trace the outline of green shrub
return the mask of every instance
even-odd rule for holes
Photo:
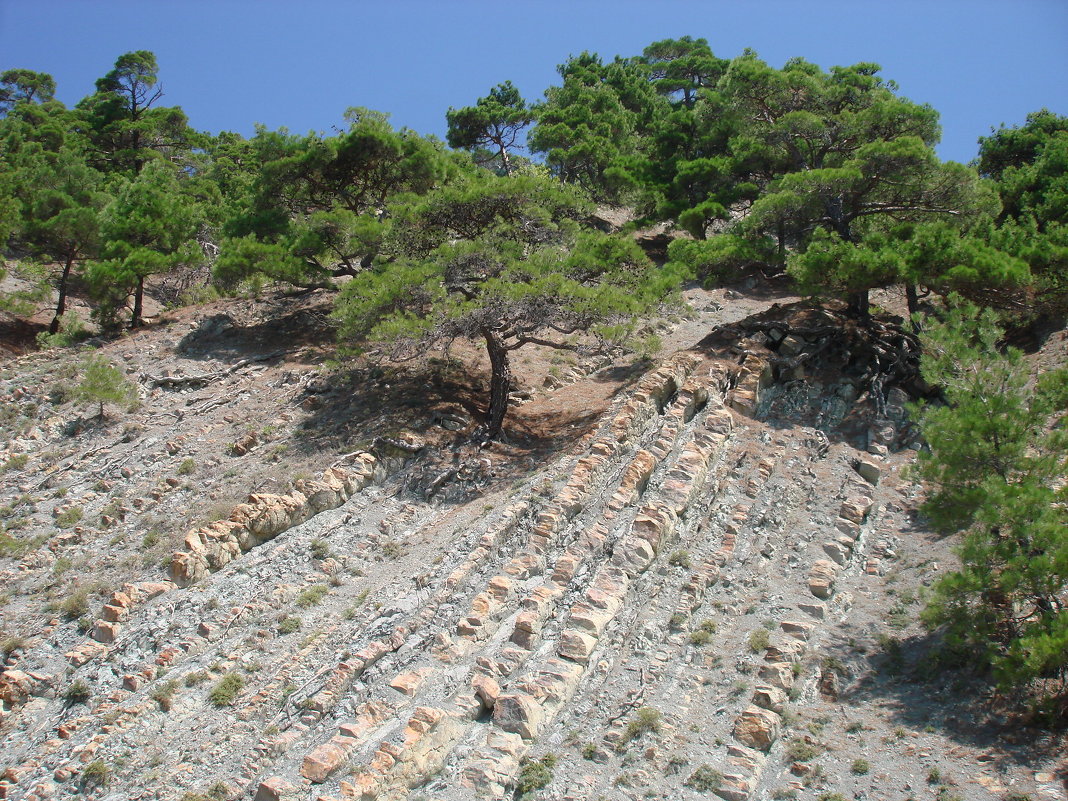
[[[283,635],[293,633],[300,629],[301,625],[301,621],[299,618],[291,616],[287,616],[281,620],[278,626],[278,632]]]
[[[13,454],[0,468],[0,474],[13,470],[22,469],[27,464],[29,457],[27,453]]]
[[[803,762],[811,760],[820,754],[822,749],[818,746],[808,741],[801,737],[793,737],[786,745],[786,757],[792,761]]]
[[[717,790],[721,787],[723,779],[723,774],[707,765],[701,765],[694,771],[684,783],[683,785],[702,792],[713,792]]]
[[[200,671],[195,671],[186,675],[184,682],[187,687],[194,687],[208,680],[209,676],[208,672],[202,670]]]
[[[193,474],[196,468],[196,462],[191,458],[187,458],[181,462],[181,463],[177,469],[177,474],[183,476]]]
[[[753,631],[748,638],[748,647],[752,652],[757,653],[766,649],[770,643],[770,632],[765,628],[761,628]]]
[[[533,760],[524,759],[521,765],[516,787],[516,792],[519,796],[544,788],[552,781],[552,772],[557,762],[556,755],[548,754],[539,759]]]
[[[868,774],[870,770],[870,763],[864,759],[857,759],[852,763],[851,770],[852,773],[859,776]]]
[[[309,608],[320,603],[329,591],[328,585],[323,584],[316,584],[302,590],[297,597],[295,602],[297,606],[303,609]]]
[[[71,683],[66,690],[63,697],[69,703],[84,703],[90,699],[90,689],[84,680],[78,679]]]
[[[702,647],[711,643],[713,637],[711,633],[700,629],[690,633],[689,638],[689,643],[697,647]]]
[[[218,681],[209,694],[209,700],[216,707],[232,706],[244,685],[246,681],[240,674],[228,673]]]
[[[314,539],[310,545],[310,551],[313,558],[320,560],[324,560],[328,558],[332,555],[329,545],[324,539]]]
[[[111,774],[111,770],[106,763],[101,760],[96,760],[87,764],[82,774],[82,782],[83,786],[94,786],[98,787],[107,785],[110,780]]]
[[[151,698],[157,702],[163,712],[170,711],[173,703],[173,698],[178,688],[178,681],[171,679],[154,688],[151,693]]]
[[[617,750],[621,750],[631,741],[647,733],[656,733],[660,731],[662,718],[661,713],[653,707],[643,707],[638,709],[634,717],[628,723],[617,746]]]
[[[71,507],[58,514],[55,519],[56,524],[61,528],[68,528],[72,527],[82,520],[84,513],[82,507]]]
[[[689,554],[686,550],[677,550],[671,554],[668,561],[671,566],[686,568],[691,567],[691,562]]]
[[[89,358],[82,367],[83,380],[74,390],[74,398],[80,405],[87,406],[98,405],[97,418],[103,418],[105,404],[109,403],[132,409],[137,400],[136,388],[124,378],[122,371],[116,367],[104,356],[98,355]]]
[[[75,620],[89,614],[89,593],[87,589],[81,588],[72,593],[72,594],[62,601],[59,608],[66,618],[70,620]]]

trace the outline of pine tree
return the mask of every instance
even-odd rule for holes
[[[964,533],[958,549],[962,567],[940,579],[922,619],[931,627],[944,627],[947,645],[990,666],[1002,687],[1026,685],[1036,680],[1054,680],[1060,693],[1068,691],[1068,491],[1068,432],[1063,427],[1068,401],[1068,369],[1046,373],[1033,383],[1023,353],[1011,348],[998,352],[999,331],[993,312],[956,300],[943,322],[930,327],[923,337],[927,351],[920,366],[926,381],[941,386],[946,403],[916,409],[930,451],[922,454],[916,472],[932,485],[924,510],[938,530]]]
[[[103,355],[96,355],[88,359],[83,365],[83,379],[74,391],[75,401],[82,405],[98,404],[98,419],[104,418],[104,407],[106,403],[128,407],[133,405],[137,397],[136,388],[125,379],[121,371],[116,367]]]

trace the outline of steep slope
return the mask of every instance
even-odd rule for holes
[[[85,623],[55,619],[12,652],[0,682],[5,711],[0,726],[6,797],[460,799],[505,797],[549,779],[544,798],[815,798],[829,792],[865,797],[996,798],[1010,792],[1065,799],[1056,737],[1008,733],[970,719],[973,709],[993,710],[969,684],[938,674],[921,684],[910,676],[926,647],[914,621],[920,594],[949,556],[949,543],[927,533],[914,515],[919,489],[902,477],[912,442],[899,391],[869,397],[871,375],[834,368],[843,355],[822,340],[723,329],[770,305],[760,298],[690,291],[696,314],[664,337],[679,348],[626,386],[616,365],[573,380],[530,404],[547,411],[608,403],[604,414],[566,446],[520,454],[514,445],[473,456],[458,449],[455,473],[478,470],[485,489],[468,502],[425,501],[431,448],[412,458],[425,439],[403,438],[368,414],[383,440],[349,451],[350,442],[319,443],[303,460],[316,473],[199,518],[230,522],[199,529],[183,510],[181,483],[144,502],[184,524],[149,568],[86,599]],[[132,465],[129,483],[154,486],[190,448],[203,468],[201,493],[216,485],[238,432],[197,415],[198,428],[130,448],[85,449],[58,463],[79,478],[34,514],[77,501],[94,517],[110,473]],[[263,420],[297,413],[316,374],[273,365],[251,386],[232,350],[207,399],[189,387],[195,410],[220,400],[234,416],[241,403],[259,404]],[[60,533],[5,568],[4,582],[21,593],[55,585],[64,547],[104,551],[109,533],[83,526],[79,543]],[[184,348],[234,342],[237,334],[200,321]],[[5,627],[15,631],[30,602],[15,594],[6,599]],[[152,360],[132,343],[120,343],[115,356]],[[327,422],[320,399],[303,410],[315,424]],[[11,472],[35,493],[30,465]],[[604,385],[624,387],[612,400]],[[22,386],[28,398],[45,388]]]

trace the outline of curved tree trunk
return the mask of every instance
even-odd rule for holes
[[[142,317],[143,311],[144,277],[139,277],[135,292],[132,316],[131,328],[137,328],[144,324]]]
[[[849,293],[848,300],[848,312],[851,317],[862,321],[866,321],[870,319],[870,314],[869,291],[865,289],[861,291]]]
[[[74,259],[74,255],[69,255],[64,267],[58,288],[58,301],[54,317],[49,326],[49,333],[54,334],[58,333],[61,318],[64,313],[66,308],[67,286]]]
[[[508,357],[508,352],[492,330],[482,327],[481,332],[485,340],[491,366],[490,399],[485,426],[487,439],[493,440],[499,437],[502,431],[508,405],[508,396],[511,379]]]

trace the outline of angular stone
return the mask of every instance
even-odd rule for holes
[[[867,515],[872,505],[872,499],[862,496],[854,496],[845,500],[841,506],[839,512],[839,516],[854,523],[861,524]]]
[[[815,596],[822,599],[830,598],[833,594],[833,588],[836,575],[836,566],[828,560],[817,560],[809,572],[808,585],[810,592]]]
[[[797,608],[815,619],[822,620],[825,618],[826,612],[826,606],[821,603],[799,603]]]
[[[782,712],[788,697],[786,692],[780,688],[767,685],[757,686],[754,692],[753,699],[753,703],[758,706],[778,713]]]
[[[475,674],[472,678],[472,688],[482,705],[488,710],[492,710],[496,702],[500,695],[500,685],[492,678],[482,674]]]
[[[849,550],[840,543],[833,541],[829,541],[824,543],[822,547],[824,551],[836,564],[844,566],[849,557]]]
[[[277,776],[266,779],[260,784],[254,797],[254,801],[281,801],[290,795],[292,789],[283,777]]]
[[[505,731],[520,735],[525,740],[533,739],[537,734],[543,721],[544,713],[541,707],[533,697],[526,693],[511,693],[501,694],[494,705],[493,718],[496,725]]]
[[[733,734],[736,739],[745,746],[766,752],[780,735],[782,722],[780,716],[771,710],[761,708],[755,705],[750,705],[742,713],[735,725]]]
[[[91,637],[98,642],[103,643],[111,643],[115,641],[121,632],[121,627],[120,623],[103,620],[97,620],[91,632]]]
[[[557,653],[562,657],[578,662],[586,663],[597,644],[597,639],[590,634],[574,629],[568,629],[561,633],[558,644]]]
[[[792,664],[785,662],[778,662],[776,663],[769,663],[762,665],[757,674],[759,679],[774,687],[787,691],[791,689],[795,679]]]
[[[814,624],[802,621],[784,620],[780,622],[780,627],[785,634],[803,640],[808,640],[811,633],[814,627]]]
[[[427,674],[425,670],[404,673],[397,676],[390,682],[390,687],[407,696],[413,696],[418,690],[425,679]]]
[[[874,460],[866,459],[861,459],[853,466],[858,474],[872,485],[877,485],[880,479],[882,470],[880,466]]]
[[[336,736],[328,742],[317,747],[304,758],[300,774],[314,783],[322,783],[333,773],[344,765],[352,748],[356,745],[356,740],[348,737]]]

